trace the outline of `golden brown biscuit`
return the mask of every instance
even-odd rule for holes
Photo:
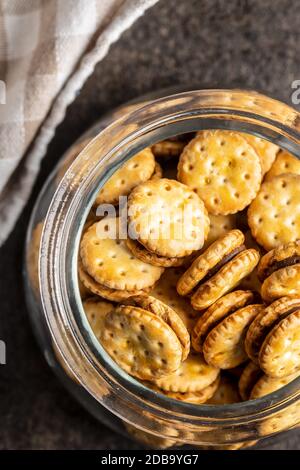
[[[250,304],[254,300],[254,296],[252,292],[248,291],[237,290],[226,295],[221,298],[207,309],[198,320],[192,332],[192,345],[195,351],[202,352],[204,342],[208,334],[219,322],[238,309]]]
[[[178,400],[192,404],[200,404],[205,403],[213,396],[217,389],[219,385],[219,379],[220,381],[219,375],[215,381],[206,387],[201,390],[194,392],[184,392],[186,393],[166,391],[157,387],[156,388],[154,384],[148,386],[157,392],[161,393],[172,399]]]
[[[188,331],[185,325],[181,319],[177,312],[164,302],[152,296],[146,294],[142,294],[144,295],[135,296],[131,298],[138,306],[153,313],[158,316],[166,322],[172,329],[176,334],[182,346],[183,351],[182,360],[186,359],[190,351],[190,336]]]
[[[212,398],[207,401],[207,404],[214,405],[221,405],[237,403],[241,401],[236,383],[231,379],[222,375],[219,386]]]
[[[270,250],[284,244],[300,239],[300,175],[285,174],[275,177],[270,181],[263,183],[258,194],[248,209],[248,222],[253,236],[257,241],[261,245],[267,250]]]
[[[259,253],[254,249],[248,249],[241,252],[228,262],[215,274],[205,282],[203,281],[192,296],[191,301],[193,308],[197,310],[204,310],[215,302],[224,295],[234,289],[240,283],[242,279],[248,276],[254,269],[258,263],[259,259]]]
[[[163,178],[163,179],[151,181],[141,184],[132,191],[129,197],[128,204],[129,230],[130,238],[137,239],[149,251],[161,256],[170,258],[187,256],[202,247],[207,236],[209,227],[209,220],[202,200],[186,186],[176,181]]]
[[[251,400],[259,398],[274,392],[278,390],[294,380],[299,376],[299,372],[294,374],[283,378],[273,378],[268,376],[264,374],[256,383],[251,392],[250,397]]]
[[[164,157],[179,157],[186,144],[186,142],[185,141],[173,140],[165,140],[156,143],[152,145],[152,151],[156,158]]]
[[[242,135],[236,132],[220,130],[200,131],[195,138],[185,147],[180,157],[178,168],[178,180],[192,188],[203,200],[209,213],[216,215],[220,214],[224,215],[235,213],[246,208],[255,197],[259,189],[262,177],[260,160],[258,154]]]
[[[226,317],[210,331],[205,339],[203,346],[203,352],[205,360],[211,365],[224,369],[228,369],[239,365],[247,360],[247,355],[244,346],[244,340],[248,327],[258,313],[263,309],[263,305],[249,305],[237,310]]]
[[[300,160],[296,157],[286,151],[281,150],[278,154],[275,161],[268,172],[265,176],[265,181],[270,181],[273,177],[284,174],[289,173],[296,174],[300,175]]]
[[[261,368],[268,376],[279,378],[294,374],[300,369],[300,307],[299,309],[290,313],[278,323],[274,326],[265,339],[259,353],[259,364]]]
[[[134,290],[130,291],[124,290],[112,289],[98,283],[86,272],[82,263],[81,259],[79,259],[78,264],[78,275],[80,281],[88,291],[107,300],[114,302],[120,302],[125,300],[134,295],[138,295],[143,294],[148,291],[147,289],[141,290]]]
[[[133,256],[126,246],[126,241],[119,236],[119,218],[105,218],[91,226],[83,235],[80,246],[80,254],[84,268],[89,275],[98,283],[112,289],[125,290],[129,291],[134,290],[139,290],[153,286],[163,272],[163,268],[157,267],[143,262]]]
[[[134,187],[150,179],[155,170],[155,158],[150,148],[146,148],[127,161],[112,175],[99,192],[95,201],[95,205],[99,206],[101,204],[119,204],[119,197],[128,195]]]
[[[99,340],[108,353],[117,363],[120,367],[128,373],[142,380],[152,380],[170,374],[179,368],[182,358],[182,346],[174,331],[158,316],[146,310],[137,307],[129,306],[119,306],[105,316],[103,329],[99,333]]]
[[[272,250],[262,257],[258,267],[258,272],[259,278],[263,281],[262,290],[262,297],[268,302],[272,301],[282,296],[288,295],[295,296],[300,295],[300,242],[298,239],[297,241],[282,245]]]
[[[202,390],[212,384],[217,378],[219,374],[219,369],[209,365],[205,361],[202,355],[196,354],[190,354],[188,358],[183,362],[177,370],[168,376],[165,376],[154,380],[155,385],[166,392],[184,393],[189,392],[197,392]]]
[[[203,248],[204,250],[215,241],[224,235],[231,230],[237,228],[237,215],[235,214],[221,215],[217,215],[209,214],[210,224],[210,228],[207,239]]]
[[[194,326],[198,312],[194,310],[190,303],[189,299],[179,296],[176,290],[176,284],[178,280],[182,273],[182,268],[170,268],[165,270],[165,271],[150,293],[151,295],[165,303],[171,307],[179,315],[186,327],[189,332],[191,332]]]
[[[259,367],[254,363],[250,361],[245,367],[240,377],[238,384],[239,392],[241,397],[244,401],[249,400],[252,391],[254,386],[263,373]]]
[[[192,264],[182,276],[177,283],[177,290],[180,295],[186,295],[192,292],[199,282],[208,280],[211,277],[228,262],[244,249],[243,242],[244,244],[244,236],[242,232],[238,230],[232,230],[224,235],[213,243],[202,253],[194,260]]]
[[[105,316],[115,308],[115,305],[110,302],[103,300],[98,297],[94,297],[87,299],[83,302],[83,306],[86,316],[95,336],[98,338],[100,334],[103,327],[104,323]]]
[[[249,357],[255,364],[259,364],[258,358],[261,347],[266,337],[279,320],[286,317],[291,312],[300,308],[300,298],[284,297],[277,300],[259,313],[249,327],[245,339],[245,349]]]
[[[187,258],[169,258],[161,256],[149,251],[141,244],[137,241],[129,238],[126,241],[127,246],[134,256],[144,262],[150,264],[154,266],[158,266],[167,268],[168,267],[174,267],[183,265],[186,261]]]
[[[278,146],[266,140],[256,136],[245,133],[241,133],[244,137],[254,149],[257,153],[260,159],[261,166],[262,170],[262,175],[269,171],[274,161],[279,150]]]

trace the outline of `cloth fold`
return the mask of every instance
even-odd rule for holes
[[[0,0],[0,198],[0,246],[6,240],[27,201],[39,170],[41,161],[58,124],[63,120],[67,106],[73,101],[86,80],[92,73],[97,63],[105,57],[111,45],[149,8],[159,0]]]

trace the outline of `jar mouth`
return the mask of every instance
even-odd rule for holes
[[[174,400],[151,390],[123,371],[109,356],[95,337],[84,313],[79,292],[77,273],[78,252],[81,234],[86,217],[99,190],[114,172],[136,153],[157,141],[180,134],[205,129],[225,129],[251,133],[271,141],[300,158],[299,113],[285,104],[251,91],[231,90],[196,90],[166,97],[150,102],[120,118],[105,129],[89,143],[79,155],[63,177],[51,202],[45,222],[41,241],[40,274],[41,296],[46,319],[54,342],[79,382],[92,395],[105,406],[110,407],[108,403],[99,398],[99,384],[112,394],[122,391],[125,402],[140,404],[168,419],[171,413],[179,419],[195,418],[199,424],[213,419],[215,424],[238,420],[244,422],[260,417],[274,409],[279,410],[296,401],[300,394],[300,377],[279,390],[259,399],[227,405],[195,405]],[[124,420],[131,419],[119,407],[116,413]]]

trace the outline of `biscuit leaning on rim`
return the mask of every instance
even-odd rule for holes
[[[225,377],[221,377],[219,385],[217,389],[212,398],[207,401],[207,404],[213,405],[217,405],[232,404],[240,402],[241,400],[237,386],[235,382],[231,378],[223,376]]]
[[[300,308],[300,298],[284,297],[277,300],[260,312],[251,324],[247,332],[245,340],[245,348],[249,357],[254,363],[259,364],[259,352],[266,337],[272,329],[280,320],[284,318],[290,313]]]
[[[283,296],[300,296],[300,241],[298,240],[278,247],[270,251],[262,257],[258,267],[258,276],[262,282],[261,295],[265,301],[270,302]]]
[[[191,353],[185,361],[181,363],[180,367],[176,371],[169,375],[155,380],[153,381],[157,387],[167,392],[183,393],[190,392],[197,392],[203,390],[214,382],[217,378],[219,374],[219,368],[208,365],[205,361],[202,355]]]
[[[132,301],[138,306],[158,316],[168,324],[172,329],[175,333],[179,340],[182,346],[183,352],[182,356],[182,360],[186,359],[190,351],[190,336],[188,331],[180,317],[170,306],[156,298],[146,294],[142,294],[144,295],[134,296],[129,300]]]
[[[261,368],[268,376],[281,378],[296,373],[300,368],[300,306],[299,309],[290,313],[272,328],[263,343],[259,353],[259,364]]]
[[[80,255],[85,270],[96,282],[111,289],[126,290],[139,290],[150,287],[157,281],[163,272],[163,268],[157,267],[143,262],[133,256],[126,246],[126,241],[120,237],[119,228],[120,218],[105,218],[91,226],[83,235],[80,245]]]
[[[243,307],[231,313],[213,327],[206,337],[203,344],[203,354],[206,361],[210,364],[223,369],[227,369],[235,367],[246,361],[248,357],[244,347],[244,340],[248,327],[255,317],[263,308],[263,306],[259,304],[254,304]]]
[[[78,264],[78,270],[79,282],[91,293],[113,302],[120,302],[125,300],[134,295],[138,295],[143,294],[150,289],[136,290],[131,290],[131,291],[116,289],[112,289],[105,286],[96,282],[85,270],[81,260],[79,257]]]
[[[248,210],[248,223],[253,236],[257,241],[261,245],[268,251],[280,245],[295,241],[300,238],[300,175],[289,174],[285,174],[273,178],[269,181],[263,183],[256,197],[252,202]]]
[[[238,384],[239,392],[241,397],[244,401],[249,400],[252,391],[254,386],[257,382],[259,378],[264,374],[259,367],[255,363],[250,361],[245,367],[240,377]]]
[[[250,134],[244,133],[240,133],[249,143],[254,149],[257,153],[260,159],[261,166],[262,170],[262,175],[269,171],[275,159],[277,154],[279,151],[279,147],[275,144],[259,137]]]
[[[180,341],[170,326],[158,316],[148,311],[138,307],[132,306],[118,306],[106,315],[103,324],[103,328],[99,333],[99,340],[108,353],[123,370],[136,377],[143,380],[152,380],[170,374],[178,369],[181,363],[183,350]]]
[[[278,390],[291,382],[296,379],[299,375],[299,373],[296,373],[289,376],[282,378],[273,378],[268,376],[264,374],[258,380],[254,386],[251,392],[250,396],[250,400],[256,399],[272,393]]]
[[[234,230],[229,232],[209,246],[192,264],[179,280],[177,286],[178,294],[183,295],[192,294],[191,301],[193,307],[197,310],[203,310],[211,305],[228,292],[232,290],[238,285],[240,281],[251,273],[259,261],[259,254],[257,250],[253,249],[245,249],[244,242],[244,236],[240,230]]]
[[[235,213],[244,209],[255,197],[259,189],[262,177],[260,160],[258,154],[242,135],[236,132],[220,130],[200,131],[195,138],[185,147],[180,157],[178,168],[178,180],[192,188],[203,200],[209,213],[216,215],[221,214],[225,215]]]
[[[213,383],[202,389],[198,391],[192,392],[173,392],[164,390],[158,387],[154,384],[149,383],[149,388],[151,388],[155,391],[164,395],[172,399],[178,400],[184,402],[192,404],[201,404],[205,403],[213,396],[217,389],[219,385],[220,379],[218,374],[218,376]]]
[[[149,181],[138,186],[131,193],[128,200],[128,206],[129,230],[130,238],[136,239],[149,251],[166,258],[184,257],[201,248],[207,236],[209,227],[209,221],[206,210],[202,201],[197,195],[186,186],[176,181],[164,178],[159,180]]]
[[[100,190],[95,201],[95,205],[106,204],[119,204],[119,196],[127,196],[133,188],[139,184],[149,180],[155,171],[155,158],[150,148],[146,148],[125,162],[109,179]]]
[[[268,172],[265,176],[265,181],[270,181],[273,177],[284,174],[289,173],[296,174],[300,175],[300,160],[288,152],[283,150],[281,150],[278,154],[275,161]]]
[[[203,345],[206,338],[209,333],[219,322],[238,309],[246,306],[253,302],[254,296],[251,291],[246,291],[238,290],[225,295],[207,309],[198,320],[194,327],[192,334],[192,345],[195,351],[202,352],[203,350]]]
[[[164,157],[179,157],[187,142],[178,140],[164,140],[153,144],[151,148],[153,153],[157,158]]]
[[[88,321],[96,337],[99,338],[99,335],[103,327],[105,316],[115,308],[115,305],[110,302],[100,299],[96,297],[92,297],[87,299],[83,302],[83,307]]]

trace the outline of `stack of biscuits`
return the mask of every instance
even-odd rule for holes
[[[83,305],[94,334],[107,352],[122,369],[156,392],[173,399],[195,404],[224,405],[258,398],[275,391],[300,376],[300,160],[262,138],[242,133],[222,130],[207,130],[159,142],[135,155],[106,182],[98,194],[94,205],[111,204],[117,207],[121,196],[128,198],[126,227],[121,206],[114,217],[98,218],[94,212],[83,232],[79,252],[79,278],[85,289]],[[298,407],[292,414],[298,423],[300,412]]]

